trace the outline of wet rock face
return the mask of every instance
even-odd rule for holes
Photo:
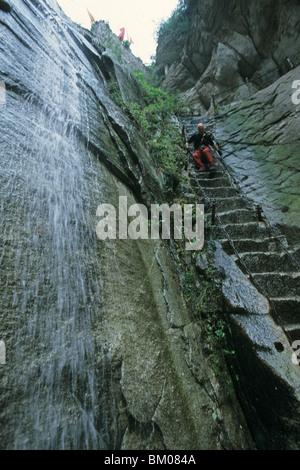
[[[253,79],[253,86],[257,89],[265,87],[281,76],[285,69],[285,60],[288,55],[295,64],[299,64],[299,37],[297,33],[299,28],[300,8],[298,3],[293,0],[286,2],[282,1],[260,0],[256,2],[248,2],[244,0],[234,1],[207,1],[199,0],[191,3],[188,13],[192,18],[191,26],[187,33],[181,55],[169,66],[163,85],[172,90],[181,90],[187,103],[192,106],[196,113],[202,113],[210,108],[210,98],[212,94],[216,96],[217,101],[242,98],[250,95],[244,79]],[[157,50],[157,65],[163,74],[167,51],[171,54],[174,42],[167,35],[160,38]]]
[[[110,96],[109,83],[113,78],[122,96],[140,99],[135,80],[110,52],[96,49],[88,37],[65,17],[54,1],[24,1],[18,1],[9,14],[0,11],[2,30],[0,49],[1,61],[1,79],[6,85],[6,99],[0,112],[2,173],[0,250],[1,256],[1,309],[0,338],[5,347],[5,361],[2,347],[0,400],[1,430],[0,446],[4,449],[186,449],[252,448],[253,444],[235,395],[224,396],[216,377],[206,363],[202,348],[201,329],[191,317],[182,297],[178,279],[168,248],[161,242],[122,240],[101,243],[96,236],[96,211],[99,204],[108,203],[117,208],[119,196],[127,196],[130,203],[160,200],[161,189],[142,138],[132,123]]]
[[[261,206],[271,223],[286,226],[286,234],[293,244],[297,242],[300,225],[299,210],[300,184],[299,161],[298,157],[300,145],[298,127],[300,110],[299,105],[293,102],[293,94],[296,90],[292,86],[300,78],[300,66],[287,74],[270,86],[254,95],[252,99],[224,112],[219,128],[219,137],[224,149],[224,159],[245,195]]]
[[[268,314],[270,311],[270,307],[266,298],[261,294],[257,290],[239,269],[229,255],[226,254],[221,248],[221,246],[217,246],[215,250],[215,266],[219,271],[223,271],[226,276],[222,285],[222,290],[225,298],[230,306],[230,311],[234,312],[235,310],[240,312],[254,314],[258,315],[263,314]]]

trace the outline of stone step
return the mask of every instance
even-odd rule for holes
[[[258,252],[277,251],[280,246],[279,242],[275,242],[273,237],[269,237],[271,238],[259,239],[247,238],[245,239],[231,240],[238,253],[245,252]],[[227,254],[234,254],[234,250],[231,243],[228,239],[224,239],[219,241],[221,242],[223,248]]]
[[[214,201],[216,205],[216,209],[218,213],[222,212],[226,212],[230,210],[241,209],[246,208],[246,204],[244,200],[240,197],[238,196],[239,197],[234,197],[224,198],[214,199]]]
[[[204,188],[207,188],[212,187],[210,188],[219,187],[232,187],[230,182],[227,177],[221,176],[220,177],[205,179],[200,179],[198,182],[200,186]]]
[[[293,324],[289,324],[284,326],[284,330],[286,333],[289,340],[291,344],[291,346],[294,341],[299,341],[300,343],[300,321],[299,323]],[[299,348],[299,344],[296,349],[298,350]]]
[[[295,270],[295,265],[293,261],[290,257],[286,252],[247,252],[239,254],[240,259],[236,259],[237,265],[244,271],[244,263],[249,271],[256,274],[258,273],[273,272],[290,272]]]
[[[234,224],[244,223],[251,222],[255,222],[257,219],[257,215],[249,210],[245,209],[240,209],[230,210],[226,212],[220,212],[217,210],[217,206],[216,205],[216,210],[218,218],[219,224],[220,222],[223,226],[225,224],[226,225],[231,223]]]
[[[196,165],[192,156],[193,151],[191,151],[191,153],[189,173],[190,178],[193,178],[197,180],[200,179],[208,179],[208,181],[211,177],[212,179],[211,172],[208,165],[206,165],[206,167],[204,171],[199,169]],[[214,176],[218,171],[219,173],[217,176],[218,178],[226,176],[222,170],[222,168],[217,164],[216,163],[214,170]]]
[[[192,185],[198,187],[199,185],[204,187],[208,187],[212,184],[216,184],[218,186],[222,186],[222,184],[221,183],[224,177],[223,175],[216,176],[211,173],[212,172],[206,171],[208,172],[199,173],[203,176],[204,175],[205,177],[198,177],[197,175],[193,176],[190,176],[190,181]],[[218,184],[216,183],[221,182]]]
[[[276,297],[284,297],[288,292],[288,295],[294,297],[300,294],[300,272],[277,272],[273,273],[266,272],[262,273],[251,274],[256,284],[258,284],[269,296]]]
[[[204,192],[210,199],[221,198],[235,197],[239,196],[238,190],[232,187],[225,186],[218,186],[216,187],[202,188]]]
[[[223,178],[224,176],[224,172],[217,166],[215,170],[213,171],[209,171],[211,170],[207,169],[204,171],[200,171],[196,169],[196,166],[191,172],[191,177],[195,182],[196,183],[204,180],[207,181],[211,181],[215,179],[217,180]]]
[[[235,239],[248,239],[252,238],[257,239],[263,239],[269,237],[269,231],[266,226],[263,222],[249,222],[251,223],[235,224],[228,224],[223,226],[224,230],[219,226],[213,226],[213,233],[214,239],[220,238],[222,239],[226,238]]]
[[[300,324],[300,296],[294,297],[270,297],[270,302],[272,307],[271,314],[273,318],[276,323],[283,327],[292,323],[295,324]]]

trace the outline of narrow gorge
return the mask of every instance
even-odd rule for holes
[[[173,35],[159,38],[156,67],[166,94],[176,89],[183,103],[182,113],[168,117],[176,134],[161,152],[167,154],[173,146],[183,162],[168,161],[168,168],[156,162],[144,136],[141,110],[149,103],[139,77],[151,72],[119,42],[102,20],[89,31],[72,22],[54,0],[20,0],[0,2],[0,56],[1,190],[0,281],[1,305],[0,338],[0,449],[6,450],[239,450],[300,449],[300,370],[294,342],[300,339],[299,168],[299,105],[292,102],[293,84],[300,79],[299,56],[293,55],[294,68],[285,72],[278,67],[300,42],[293,32],[299,22],[298,2],[275,2],[272,41],[262,49],[264,25],[257,24],[258,12],[243,1],[229,2],[229,13],[221,1],[218,8],[203,0],[183,2],[185,14],[191,15],[178,40],[181,53],[166,55]],[[127,197],[128,206],[139,204],[205,204],[205,242],[202,251],[185,251],[183,241],[171,239],[99,239],[96,234],[98,205],[105,204],[118,208],[120,197]],[[185,138],[195,131],[200,119],[219,141],[223,156],[216,154],[217,171],[213,179],[209,173],[198,174],[191,156],[185,154]],[[264,75],[274,67],[277,71],[249,94],[249,79]],[[201,36],[193,21],[204,6],[208,26]],[[242,94],[225,93],[226,99],[216,97],[229,86],[242,88]],[[190,44],[203,44],[205,60],[203,64]],[[228,16],[234,10],[236,29],[228,33]],[[265,21],[272,2],[259,2],[264,5]],[[231,68],[240,70],[232,83]],[[249,60],[256,68],[248,72]],[[158,133],[150,144],[157,145]],[[156,121],[163,122],[163,110]]]

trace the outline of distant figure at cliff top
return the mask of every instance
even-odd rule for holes
[[[201,171],[205,171],[206,167],[205,166],[205,162],[207,162],[211,171],[216,169],[214,160],[211,154],[209,146],[213,147],[220,152],[218,146],[214,143],[210,134],[205,133],[205,128],[203,123],[198,123],[198,132],[192,135],[186,143],[186,148],[189,149],[189,144],[193,142],[195,153],[194,151],[193,157],[197,167]]]

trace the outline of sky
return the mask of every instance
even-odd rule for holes
[[[97,21],[103,20],[108,22],[113,33],[119,35],[121,28],[125,27],[125,40],[132,38],[134,44],[131,45],[131,50],[134,55],[141,58],[146,65],[152,64],[151,56],[154,56],[156,52],[155,32],[161,22],[167,20],[177,6],[179,0],[57,0],[59,4],[66,14],[74,21],[89,29],[91,25],[87,10],[88,9],[95,19]]]

